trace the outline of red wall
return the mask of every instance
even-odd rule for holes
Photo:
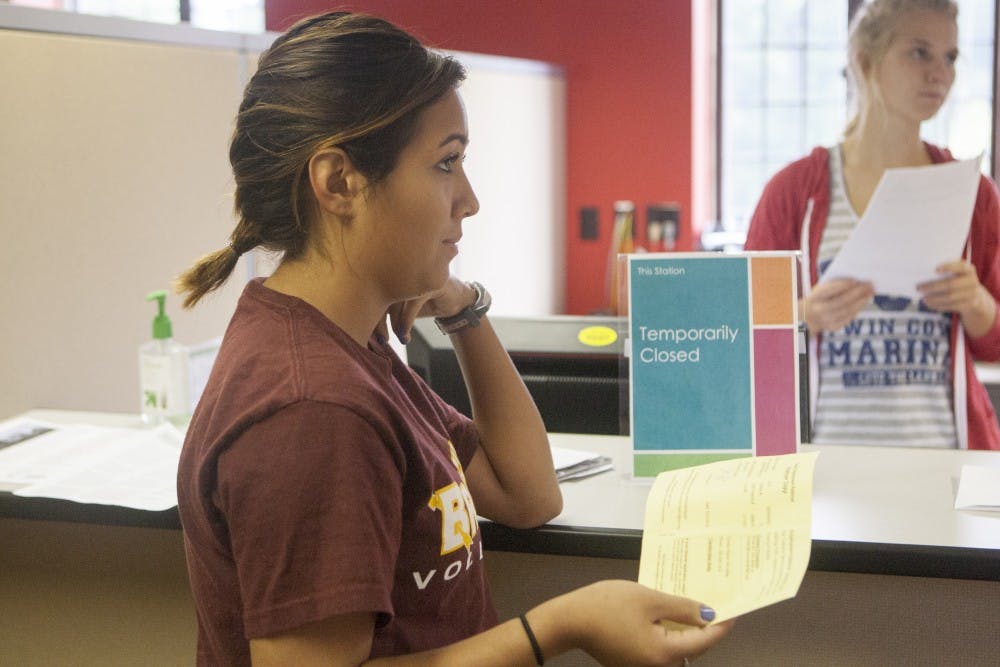
[[[606,283],[614,200],[629,199],[636,203],[640,241],[644,236],[646,204],[673,200],[681,205],[682,229],[678,250],[692,249],[691,221],[691,0],[354,0],[342,3],[319,0],[265,0],[267,29],[282,30],[298,17],[336,8],[378,14],[415,34],[432,47],[525,58],[553,63],[564,68],[567,94],[566,313],[586,315],[607,307]],[[596,206],[600,211],[599,239],[580,240],[578,211],[585,206]]]

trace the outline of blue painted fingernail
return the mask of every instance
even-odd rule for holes
[[[700,609],[700,615],[702,620],[706,622],[710,622],[715,619],[716,614],[715,610],[707,606],[702,605]]]

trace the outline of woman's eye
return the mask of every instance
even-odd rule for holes
[[[439,163],[439,168],[443,171],[448,172],[452,172],[454,164],[464,160],[465,156],[455,153],[447,157]]]

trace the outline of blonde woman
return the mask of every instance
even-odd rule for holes
[[[863,213],[883,172],[888,168],[924,166],[953,159],[948,151],[921,140],[920,124],[936,115],[953,85],[957,57],[957,4],[949,0],[873,0],[862,7],[852,21],[849,36],[849,69],[858,109],[837,146],[819,148],[778,172],[766,186],[750,224],[746,245],[747,250],[801,249],[805,268],[801,313],[811,335],[810,368],[814,444],[850,444],[953,448],[1000,449],[1000,429],[987,393],[975,374],[973,360],[1000,360],[1000,323],[996,301],[1000,292],[1000,208],[996,186],[984,176],[980,182],[970,230],[963,254],[935,268],[940,278],[918,286],[922,299],[914,300],[890,294],[875,294],[871,283],[847,278],[817,282]]]

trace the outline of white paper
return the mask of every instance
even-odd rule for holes
[[[969,465],[964,465],[963,467],[955,502],[955,509],[969,509],[995,511],[1000,512],[1000,468],[993,468]]]
[[[169,423],[153,429],[110,428],[85,425],[59,427],[0,450],[0,483],[20,496],[57,498],[79,502],[122,506],[151,511],[161,511],[176,506],[176,476],[183,435]],[[8,422],[0,426],[0,436],[25,427],[24,423]]]
[[[590,476],[613,469],[613,461],[608,457],[597,455],[591,452],[552,446],[551,450],[558,481],[566,481]]]
[[[63,428],[59,425],[34,419],[22,418],[8,420],[0,423],[0,452],[9,447],[21,444],[33,438],[53,430]]]
[[[60,433],[64,426],[36,420],[22,418],[3,422],[0,426],[0,443],[4,444],[0,452],[0,484],[5,488],[14,488],[39,481],[51,474],[52,469],[70,463],[64,453],[74,445],[72,439],[63,439]]]
[[[820,281],[844,277],[872,281],[876,293],[920,298],[917,284],[941,278],[934,270],[943,262],[960,259],[969,229],[980,177],[981,157],[921,167],[886,169],[863,215],[839,252],[824,272]]]
[[[551,448],[553,463],[556,470],[570,467],[598,457],[592,452],[553,446]]]

